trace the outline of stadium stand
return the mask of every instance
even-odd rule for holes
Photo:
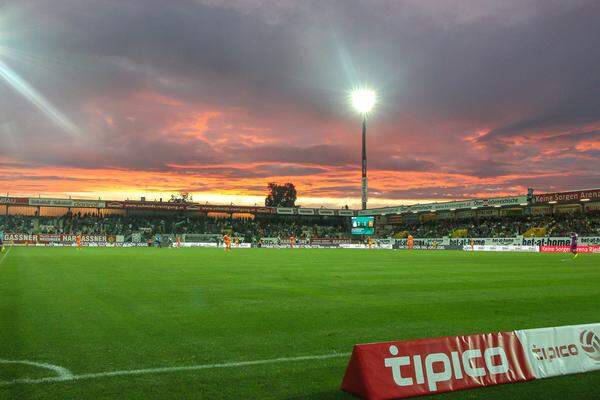
[[[128,236],[140,231],[144,240],[156,234],[216,234],[231,233],[242,238],[247,242],[256,242],[263,237],[286,239],[293,235],[302,241],[312,237],[325,238],[340,238],[349,237],[349,229],[346,222],[336,219],[312,221],[299,217],[278,217],[250,219],[216,218],[201,216],[186,217],[176,216],[148,216],[138,215],[132,216],[85,214],[78,213],[54,217],[11,215],[0,216],[0,231],[19,233],[103,234]],[[379,229],[377,236],[403,238],[410,234],[417,238],[450,236],[451,237],[504,237],[518,235],[528,236],[527,232],[535,228],[535,234],[529,236],[569,236],[571,232],[577,232],[581,235],[600,236],[600,212],[585,214],[564,214],[540,216],[514,216],[483,218],[476,218],[469,220],[417,221],[400,224],[391,229]]]
[[[389,231],[380,230],[378,234],[382,236],[405,237],[409,233],[418,238],[447,236],[454,237],[505,237],[518,235],[529,236],[569,236],[573,231],[581,235],[594,236],[600,236],[600,214],[594,213],[592,214],[572,214],[540,216],[514,216],[483,218],[475,218],[467,221],[455,220],[415,222],[402,224]]]
[[[158,234],[183,235],[210,235],[215,238],[226,233],[249,243],[257,243],[262,239],[288,241],[291,235],[301,241],[311,241],[317,239],[339,239],[359,241],[365,239],[351,234],[349,217],[357,215],[373,216],[375,220],[375,237],[403,239],[411,235],[416,238],[454,238],[477,237],[496,238],[520,236],[527,237],[549,237],[568,236],[573,232],[586,236],[600,236],[600,189],[481,199],[474,199],[451,202],[422,204],[356,211],[345,209],[219,205],[146,201],[118,201],[0,197],[0,231],[18,234],[86,234],[120,235],[126,242],[134,235],[144,241]]]
[[[292,235],[302,240],[306,240],[312,237],[327,238],[335,238],[348,236],[347,222],[336,218],[320,219],[316,221],[302,218],[286,216],[284,221],[281,217],[253,219],[223,218],[216,218],[204,216],[179,216],[137,215],[129,216],[113,215],[81,214],[77,213],[60,216],[38,216],[8,215],[0,216],[0,231],[30,234],[101,234],[130,236],[135,233],[141,233],[143,241],[151,238],[156,234],[209,234],[220,235],[226,233],[232,234],[241,238],[246,242],[256,243],[261,237],[279,238],[286,241]]]

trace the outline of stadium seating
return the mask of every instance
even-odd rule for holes
[[[587,214],[560,214],[540,216],[512,216],[493,218],[485,218],[465,220],[444,220],[406,223],[394,226],[391,232],[379,231],[380,236],[390,235],[394,236],[409,232],[415,237],[511,237],[517,235],[526,235],[531,232],[539,233],[544,231],[544,236],[570,236],[571,232],[576,232],[580,235],[595,236],[600,236],[600,214],[596,213]]]
[[[15,233],[27,233],[104,234],[129,236],[135,233],[141,233],[144,240],[151,238],[156,234],[222,234],[226,233],[243,238],[245,242],[256,242],[263,237],[278,237],[286,240],[293,235],[301,240],[312,237],[327,238],[348,237],[350,229],[345,219],[336,218],[315,222],[310,219],[305,219],[286,216],[287,217],[262,218],[253,220],[229,218],[214,218],[203,216],[186,217],[182,216],[128,216],[114,215],[100,216],[96,214],[68,214],[60,217],[49,217],[12,215],[0,216],[0,231]]]
[[[276,237],[286,241],[292,234],[300,240],[313,237],[325,238],[342,238],[350,236],[350,230],[346,220],[338,218],[327,220],[322,219],[317,221],[305,218],[284,216],[254,219],[212,218],[204,216],[130,216],[114,215],[100,216],[96,214],[69,214],[58,217],[47,217],[12,215],[0,216],[0,231],[18,233],[60,233],[105,234],[129,236],[134,233],[141,233],[144,239],[150,238],[155,234],[220,234],[227,233],[241,237],[247,242],[257,242],[259,238]],[[521,216],[464,220],[443,220],[407,223],[395,226],[391,229],[378,229],[377,237],[405,237],[410,234],[417,238],[432,237],[510,237],[521,234],[527,236],[528,232],[537,232],[544,231],[547,236],[568,236],[573,232],[589,236],[600,236],[600,213],[592,214],[561,214],[541,216]]]

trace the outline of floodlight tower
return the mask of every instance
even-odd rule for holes
[[[376,95],[373,90],[365,89],[356,89],[351,92],[351,100],[354,107],[363,117],[362,126],[362,202],[362,208],[364,211],[367,207],[367,195],[368,191],[367,174],[366,140],[366,123],[368,114],[372,110],[376,100]]]

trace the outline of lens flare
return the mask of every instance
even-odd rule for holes
[[[363,114],[368,114],[373,108],[376,102],[376,94],[373,90],[367,89],[356,89],[352,91],[350,96],[352,104],[357,111]]]
[[[15,72],[6,64],[0,60],[0,77],[4,79],[10,87],[29,101],[34,105],[56,124],[67,132],[74,135],[79,133],[79,130],[77,126],[63,114],[52,105],[46,98]]]

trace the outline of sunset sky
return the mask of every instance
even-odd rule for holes
[[[51,196],[103,197],[109,199],[166,197],[177,191],[191,192],[196,201],[243,204],[263,203],[268,181],[295,183],[301,205],[360,206],[360,117],[353,112],[347,98],[349,89],[366,84],[378,92],[378,103],[369,121],[368,140],[370,206],[526,193],[527,187],[550,191],[600,187],[600,2],[596,0],[439,1],[273,0],[0,0],[0,193]]]

